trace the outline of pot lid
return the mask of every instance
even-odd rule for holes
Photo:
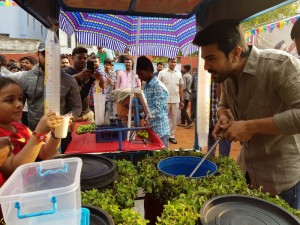
[[[272,203],[262,199],[256,197],[240,195],[224,195],[215,197],[209,200],[201,207],[200,211],[201,217],[201,221],[203,225],[240,225],[244,224],[267,225],[296,225],[300,224],[300,221],[294,216],[290,213],[284,209]]]

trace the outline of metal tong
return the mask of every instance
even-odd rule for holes
[[[220,141],[220,140],[224,139],[222,137],[223,135],[221,134],[219,135],[218,135],[217,139],[207,152],[203,157],[201,161],[200,161],[196,167],[189,176],[189,178],[193,177],[193,176],[195,173],[203,163],[206,159],[211,153],[215,148]]]

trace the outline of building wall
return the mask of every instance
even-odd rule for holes
[[[0,34],[9,35],[10,38],[17,38],[30,39],[45,40],[47,31],[47,29],[37,20],[18,6],[1,6],[0,9],[0,21],[2,21],[2,25],[0,27]]]
[[[59,36],[61,48],[61,53],[64,54],[71,54],[74,47],[81,46],[87,48],[88,52],[88,54],[93,53],[91,52],[97,53],[97,48],[96,46],[92,46],[77,44],[76,46],[76,41],[75,34],[70,37],[64,31],[60,30],[59,31]]]

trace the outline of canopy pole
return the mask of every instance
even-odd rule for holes
[[[196,109],[195,115],[196,115],[194,120],[195,125],[194,134],[194,144],[193,148],[194,150],[198,150],[202,151],[202,149],[199,145],[198,138],[198,114],[197,116],[198,110],[197,111],[198,105],[198,97],[196,93],[196,105],[195,109]],[[199,73],[200,69],[199,71],[201,56],[201,50],[199,46],[198,50],[198,54],[197,71],[197,75],[199,78]],[[197,84],[193,84],[196,85],[197,85],[196,89],[198,94],[198,79],[197,80]]]
[[[139,15],[138,19],[137,28],[136,41],[134,55],[134,66],[131,79],[131,85],[130,100],[129,105],[128,122],[128,128],[132,127],[131,126],[132,108],[133,93],[135,85],[135,79],[137,63],[138,50],[139,44],[140,31],[141,25],[141,18]],[[127,137],[127,141],[129,141],[130,133],[128,130]]]

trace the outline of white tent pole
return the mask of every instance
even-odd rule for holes
[[[138,17],[137,30],[136,38],[136,42],[134,56],[134,66],[131,79],[131,87],[130,100],[129,105],[128,122],[128,128],[132,127],[131,126],[132,108],[133,93],[135,85],[135,77],[136,73],[137,59],[138,54],[139,40],[141,24],[141,17]],[[129,141],[130,133],[129,131],[127,134],[127,141]]]

